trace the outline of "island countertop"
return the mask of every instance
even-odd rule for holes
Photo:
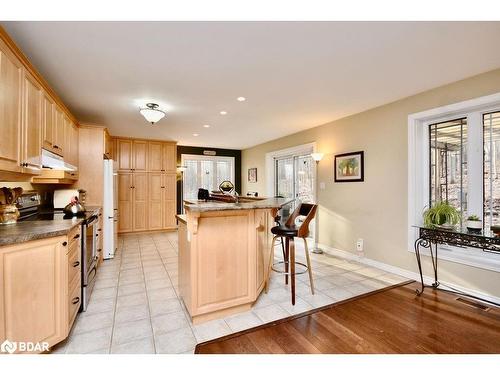
[[[242,202],[238,203],[232,203],[220,201],[208,201],[196,200],[184,201],[184,207],[187,211],[196,212],[224,211],[229,210],[246,210],[257,209],[280,208],[295,201],[291,198],[276,198],[254,199],[245,197],[241,197]]]

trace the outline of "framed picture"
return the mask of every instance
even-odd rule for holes
[[[357,151],[359,152],[354,152],[335,155],[334,160],[334,182],[357,182],[364,181],[364,151]]]
[[[254,183],[257,182],[257,168],[249,168],[248,171],[248,182]]]

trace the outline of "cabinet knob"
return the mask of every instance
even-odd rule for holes
[[[73,263],[73,267],[75,268],[79,266],[81,264],[79,263],[81,262],[77,261]]]
[[[59,146],[56,145],[52,146],[56,149],[59,149]]]
[[[71,302],[73,303],[71,304],[75,304],[79,303],[80,299],[79,297],[74,297],[76,298],[73,298]]]
[[[62,244],[63,246],[67,246],[67,242],[65,240]]]
[[[73,238],[74,239],[78,239],[80,236],[80,234],[76,234]]]

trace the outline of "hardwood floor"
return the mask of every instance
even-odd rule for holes
[[[195,353],[211,354],[236,353],[246,354],[271,353],[281,354],[306,353],[500,353],[500,309],[491,307],[485,310],[457,301],[458,295],[428,288],[420,298],[415,295],[416,283],[408,283],[341,302],[297,318],[287,318],[279,321],[197,345]]]

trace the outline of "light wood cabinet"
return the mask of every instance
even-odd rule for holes
[[[45,92],[43,92],[42,97],[42,147],[50,151],[54,150],[53,149],[54,135],[54,124],[55,116],[54,103],[51,97]]]
[[[175,216],[176,212],[176,144],[171,142],[154,141],[120,138],[116,138],[114,157],[118,162],[119,180],[119,201],[120,208],[119,233],[128,232],[150,230],[175,229],[177,225]],[[123,183],[128,185],[128,189],[122,188]]]
[[[148,177],[147,173],[133,173],[133,225],[134,231],[143,231],[148,229]]]
[[[17,245],[0,247],[0,270],[1,280],[7,281],[1,284],[0,295],[0,343],[7,339],[14,341],[48,342],[50,347],[65,338],[67,334],[67,322],[66,318],[67,300],[67,265],[66,250],[62,243],[68,240],[66,236],[28,242]]]
[[[118,176],[118,213],[119,211],[118,230],[120,232],[129,232],[133,230],[133,211],[132,192],[133,188],[132,173],[119,173]]]
[[[23,106],[22,129],[21,162],[24,172],[35,174],[40,174],[41,172],[42,125],[42,116],[43,112],[42,105],[42,89],[40,85],[30,73],[24,70],[24,95]]]
[[[66,140],[65,137],[65,127],[64,116],[62,111],[56,104],[54,107],[54,117],[53,140],[53,147],[52,152],[64,157],[64,148]]]
[[[140,140],[133,140],[132,167],[133,172],[137,171],[144,172],[148,171],[148,156],[147,158],[148,150],[148,142]]]
[[[176,229],[176,207],[175,192],[176,176],[175,174],[153,173],[149,173],[149,197],[148,205],[149,227],[150,230],[168,229]]]
[[[113,159],[114,150],[113,149],[113,140],[107,130],[105,132],[105,140],[104,153],[105,157],[109,159]]]
[[[132,141],[127,139],[128,140],[122,139],[117,139],[117,155],[116,159],[118,163],[118,170],[128,172],[132,171]]]
[[[20,157],[21,135],[23,76],[23,67],[20,61],[10,50],[1,39],[0,41],[0,121],[2,132],[0,139],[0,170],[12,172],[22,172]]]

